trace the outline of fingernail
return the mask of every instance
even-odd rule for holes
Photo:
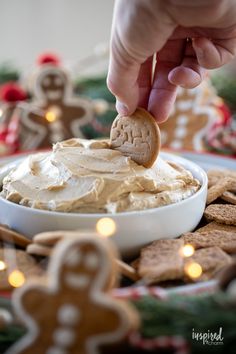
[[[128,115],[129,111],[128,107],[120,101],[118,99],[116,102],[116,108],[119,114],[124,115]]]

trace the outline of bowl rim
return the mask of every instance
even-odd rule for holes
[[[83,213],[67,212],[46,210],[28,207],[10,201],[0,196],[0,203],[5,203],[17,209],[24,210],[32,214],[41,214],[47,216],[52,216],[74,218],[104,218],[108,218],[127,217],[133,215],[142,215],[151,213],[159,211],[162,212],[165,210],[171,209],[182,206],[192,201],[198,197],[207,187],[208,179],[207,175],[203,168],[196,163],[192,161],[177,155],[167,152],[160,152],[160,156],[169,159],[173,160],[177,159],[182,166],[181,160],[185,166],[185,164],[190,165],[189,171],[193,174],[193,170],[197,170],[201,176],[202,181],[198,181],[202,184],[198,191],[189,197],[185,199],[178,202],[154,208],[150,208],[142,210],[126,211],[114,213]],[[26,156],[25,156],[12,163],[12,162],[3,166],[0,170],[0,176],[1,174],[1,170],[5,170],[9,164],[9,166],[13,165],[14,167],[18,165]]]

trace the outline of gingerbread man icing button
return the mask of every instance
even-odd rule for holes
[[[74,237],[59,243],[55,249],[50,262],[47,286],[34,283],[29,283],[16,290],[13,301],[19,317],[28,329],[28,333],[7,351],[8,354],[95,354],[100,352],[100,346],[116,343],[124,338],[130,329],[137,328],[139,322],[135,310],[126,303],[119,302],[107,294],[107,285],[113,275],[115,260],[115,255],[110,244],[106,240],[95,237]]]
[[[111,148],[118,150],[139,164],[144,166],[148,168],[152,166],[156,159],[158,155],[160,148],[160,133],[159,128],[154,118],[145,110],[139,107],[132,115],[128,116],[124,116],[118,115],[114,121],[111,128],[110,139]]]

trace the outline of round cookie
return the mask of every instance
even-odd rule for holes
[[[127,156],[131,157],[135,162],[148,168],[152,166],[156,159],[158,155],[160,148],[160,131],[158,126],[154,118],[146,110],[139,108],[130,116],[124,116],[118,115],[114,121],[111,128],[110,138],[110,142],[111,148],[118,150]]]
[[[27,238],[23,235],[9,228],[8,226],[0,224],[0,241],[11,243],[24,248],[32,242],[32,241]]]
[[[52,249],[51,247],[38,244],[33,243],[29,245],[28,245],[26,250],[28,254],[35,255],[33,256],[49,257],[51,255]]]
[[[37,234],[33,237],[33,244],[49,247],[56,245],[57,243],[63,239],[66,239],[72,237],[77,237],[77,238],[81,237],[85,237],[88,233],[89,232],[77,231],[69,231],[57,230],[59,231],[54,231],[44,232]],[[96,238],[97,234],[96,233],[92,233]],[[91,231],[90,234],[91,236]]]
[[[208,222],[209,221],[215,221],[221,224],[232,225],[236,226],[236,205],[226,204],[210,204],[205,210],[204,215]]]

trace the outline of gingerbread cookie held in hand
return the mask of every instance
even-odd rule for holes
[[[118,115],[114,121],[111,128],[110,139],[111,148],[118,150],[139,164],[144,166],[148,168],[152,166],[156,159],[158,155],[160,148],[160,132],[157,124],[152,116],[145,110],[139,107],[131,116],[122,116]]]
[[[114,274],[115,264],[115,256],[112,252],[111,245],[96,237],[87,237],[75,237],[59,243],[51,259],[49,270],[48,286],[29,283],[16,291],[14,300],[15,308],[20,318],[28,328],[28,333],[9,350],[6,354],[94,354],[99,353],[99,345],[114,343],[123,339],[133,324],[137,324],[136,315],[133,309],[109,297],[106,291]]]
[[[92,102],[88,99],[81,98],[73,95],[72,84],[66,72],[60,67],[53,65],[43,65],[39,70],[35,76],[33,88],[33,100],[28,109],[24,109],[22,113],[22,124],[21,133],[22,149],[44,148],[49,146],[53,143],[73,137],[84,137],[82,127],[90,122],[94,117],[94,110]]]

